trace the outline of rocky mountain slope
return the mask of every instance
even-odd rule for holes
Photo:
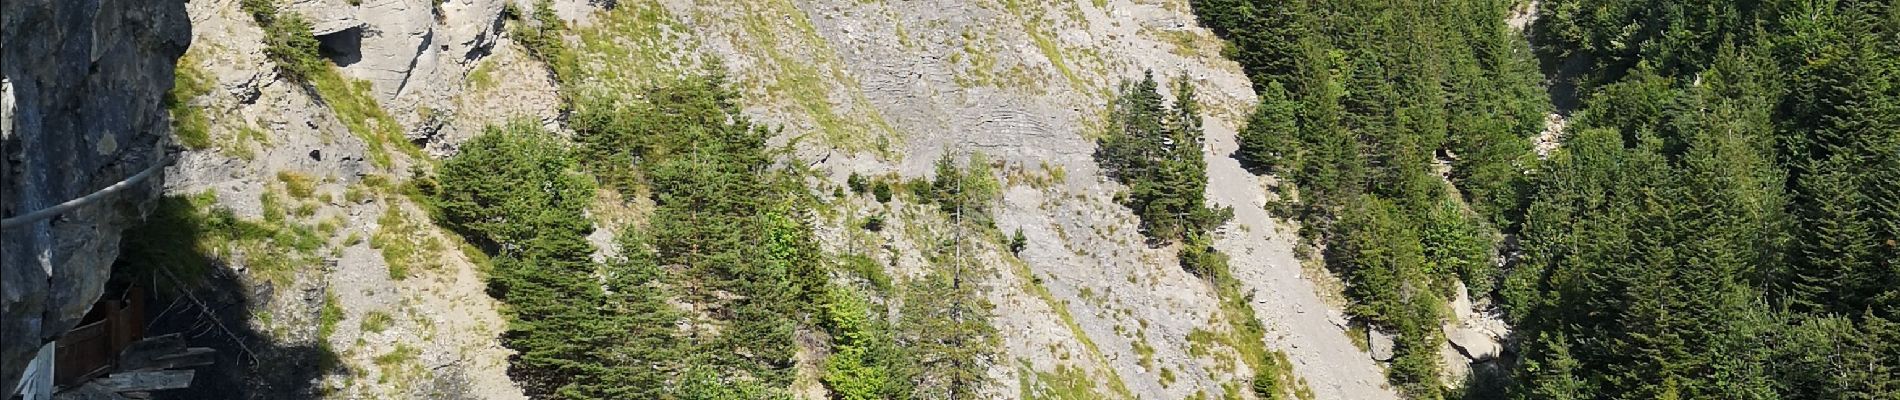
[[[645,85],[718,64],[745,95],[745,112],[784,131],[775,141],[828,178],[810,182],[814,192],[831,193],[852,175],[927,178],[940,155],[986,154],[1006,178],[995,227],[1025,234],[1027,247],[1015,256],[999,243],[973,243],[980,285],[992,304],[1004,354],[989,369],[992,398],[1251,398],[1252,367],[1236,359],[1250,347],[1282,352],[1306,399],[1394,399],[1381,367],[1351,333],[1326,272],[1296,258],[1294,229],[1267,212],[1265,184],[1233,160],[1234,134],[1256,100],[1247,80],[1181,0],[774,0],[734,1],[644,0],[553,2],[575,56],[572,66],[548,66],[508,35],[510,12],[533,9],[533,2],[501,0],[304,0],[279,4],[280,12],[305,16],[343,84],[301,84],[271,66],[266,33],[238,0],[205,0],[188,3],[192,46],[179,63],[176,118],[186,149],[165,173],[164,193],[181,199],[170,214],[202,219],[228,209],[230,217],[282,235],[263,238],[213,230],[183,242],[211,261],[205,280],[231,284],[221,295],[202,295],[169,316],[218,315],[219,329],[177,320],[227,351],[224,368],[196,393],[359,398],[524,398],[506,374],[509,353],[495,338],[505,325],[497,303],[484,293],[484,261],[455,235],[436,227],[401,185],[486,126],[523,118],[563,130],[562,94],[597,92],[637,99]],[[1150,70],[1164,80],[1186,79],[1197,89],[1207,117],[1208,200],[1236,211],[1215,242],[1245,286],[1244,308],[1223,307],[1223,294],[1179,266],[1174,247],[1147,247],[1134,215],[1114,200],[1122,186],[1104,177],[1092,156],[1116,84]],[[922,275],[945,239],[961,237],[932,205],[858,198],[819,215],[818,232],[828,250],[869,253],[895,278]],[[606,245],[636,208],[600,207],[599,244]],[[1268,337],[1234,337],[1237,313],[1249,313],[1267,325]],[[889,228],[867,233],[858,227],[873,215],[890,215]],[[805,377],[796,391],[820,399],[824,389]],[[573,68],[578,79],[557,83],[558,68]],[[308,374],[285,369],[312,364],[323,368]],[[623,195],[603,190],[603,205]]]

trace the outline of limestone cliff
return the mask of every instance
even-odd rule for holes
[[[182,1],[102,0],[8,0],[0,10],[0,118],[4,138],[0,214],[11,218],[81,197],[125,179],[163,160],[170,129],[160,100],[171,87],[175,62],[190,44],[191,27]],[[25,365],[39,347],[74,326],[99,296],[118,250],[120,232],[139,218],[141,205],[153,195],[154,181],[49,218],[6,229],[2,240],[4,265],[0,267],[0,366],[0,397],[10,396]]]

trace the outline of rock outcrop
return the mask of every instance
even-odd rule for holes
[[[190,26],[183,1],[101,0],[7,0],[0,16],[0,125],[5,163],[1,163],[0,214],[10,219],[95,192],[161,163],[170,128],[161,100],[172,85],[175,62],[191,43]],[[0,398],[11,396],[35,350],[74,326],[100,295],[118,249],[120,232],[137,219],[139,206],[152,197],[157,179],[148,179],[145,184],[55,216],[5,228],[0,273],[0,355]]]

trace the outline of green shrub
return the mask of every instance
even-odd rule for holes
[[[538,0],[535,5],[531,15],[523,15],[529,19],[514,18],[518,23],[511,31],[512,37],[524,47],[534,57],[550,66],[557,82],[564,82],[573,78],[567,75],[572,73],[571,55],[562,33],[566,28],[565,22],[554,12],[551,0]],[[518,10],[504,10],[505,14],[520,15]]]
[[[946,152],[936,162],[936,177],[929,185],[929,194],[925,198],[936,202],[941,210],[955,218],[960,218],[978,226],[988,226],[992,224],[990,208],[1000,193],[1000,183],[994,175],[987,156],[980,152],[969,154],[966,167],[959,167],[950,153]]]
[[[872,192],[876,200],[880,203],[889,203],[892,199],[892,194],[893,196],[891,185],[888,181],[880,180],[872,185]]]
[[[277,0],[240,0],[240,10],[248,14],[261,26],[268,26],[275,20],[278,10],[276,3]]]
[[[328,67],[327,61],[321,58],[319,52],[320,42],[312,35],[313,27],[305,18],[293,13],[272,17],[263,26],[265,33],[265,52],[268,58],[274,62],[282,73],[292,81],[305,82],[314,74]]]
[[[855,172],[852,172],[847,179],[847,185],[853,193],[862,194],[866,192],[869,188],[869,184],[865,177]]]
[[[833,353],[825,362],[825,373],[822,380],[836,399],[871,400],[907,397],[911,390],[909,381],[902,376],[909,361],[891,336],[888,325],[872,311],[872,305],[863,294],[847,287],[832,287],[825,296],[821,324],[833,337]]]
[[[437,179],[438,185],[435,207],[441,211],[447,226],[470,236],[485,248],[498,249],[505,245],[536,243],[536,238],[551,236],[585,236],[593,224],[583,217],[594,196],[594,180],[580,172],[578,162],[557,138],[530,122],[520,121],[503,128],[491,127],[464,145],[463,150],[441,166]]]
[[[1027,247],[1027,239],[1021,228],[1017,228],[1014,232],[1008,244],[1008,248],[1012,254],[1019,254]]]
[[[841,270],[847,271],[855,274],[869,282],[873,288],[877,289],[878,293],[885,294],[892,293],[893,285],[892,279],[884,270],[884,266],[880,264],[873,258],[860,254],[845,254],[834,257]]]

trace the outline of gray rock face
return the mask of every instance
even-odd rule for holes
[[[1497,358],[1503,349],[1498,339],[1475,329],[1464,328],[1445,331],[1450,344],[1471,360],[1477,362],[1488,361]]]
[[[0,15],[0,134],[5,162],[0,163],[0,214],[9,218],[49,207],[93,192],[131,176],[160,161],[170,128],[160,99],[172,87],[175,64],[190,43],[190,24],[182,1],[104,0],[7,0]],[[36,349],[74,326],[99,296],[117,253],[120,232],[137,218],[136,207],[152,197],[160,179],[155,178],[138,187],[60,215],[3,231],[0,245],[0,347],[0,398],[11,396]]]
[[[1392,335],[1381,332],[1377,330],[1367,330],[1368,335],[1369,351],[1373,360],[1378,361],[1391,361],[1394,357],[1394,339]]]

